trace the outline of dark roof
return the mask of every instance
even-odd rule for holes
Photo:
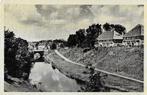
[[[98,40],[106,40],[119,39],[123,39],[122,35],[117,32],[114,30],[110,31],[106,31],[101,34],[97,39]]]
[[[102,33],[97,39],[98,40],[109,40],[113,39],[114,31],[106,31]]]
[[[130,37],[137,36],[141,36],[142,35],[143,37],[144,33],[144,26],[140,24],[137,25],[127,33],[123,36],[126,37]]]

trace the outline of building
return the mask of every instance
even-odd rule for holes
[[[117,46],[121,44],[123,40],[123,36],[124,35],[120,34],[113,29],[114,30],[108,31],[106,31],[101,34],[97,39],[96,47],[100,46],[105,47]]]
[[[128,46],[134,46],[143,45],[144,41],[144,26],[139,24],[137,25],[127,33],[123,36],[123,45]]]

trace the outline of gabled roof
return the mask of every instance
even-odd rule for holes
[[[97,39],[98,40],[106,40],[119,39],[123,39],[122,35],[117,32],[114,30],[110,31],[106,31],[101,34]]]
[[[126,37],[130,37],[137,36],[141,36],[142,35],[143,37],[144,33],[144,26],[140,24],[137,25],[127,33],[123,36]]]

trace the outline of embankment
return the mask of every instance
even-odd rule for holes
[[[119,47],[105,48],[102,47],[95,49],[85,52],[85,53],[83,52],[84,50],[80,48],[73,48],[69,50],[61,49],[58,51],[62,54],[67,58],[75,62],[80,63],[86,65],[91,64],[95,66],[97,68],[111,72],[115,72],[115,73],[129,77],[136,78],[134,79],[142,80],[142,82],[144,78],[143,75],[144,75],[143,72],[144,49],[141,47],[129,47],[131,48],[125,47]]]
[[[143,80],[143,48],[139,47],[131,48],[117,47],[113,47],[115,48],[100,48],[91,50],[85,53],[84,54],[83,49],[76,48],[68,49],[69,50],[61,49],[59,50],[64,56],[73,61],[84,65],[91,64],[95,66],[96,68],[107,71],[113,73],[119,74],[124,76],[129,77],[140,80]],[[87,69],[75,64],[70,64],[72,63],[68,62],[55,53],[51,53],[48,58],[52,61],[52,65],[59,69],[61,72],[70,77],[80,80],[84,81],[88,81],[89,79],[89,74],[85,73],[86,71],[87,73]],[[138,91],[142,92],[143,90],[143,85],[144,84],[133,81],[125,79],[123,79],[119,77],[111,76],[108,75],[106,79],[104,79],[106,88],[107,87],[111,87],[110,88],[119,90],[120,91]]]
[[[10,77],[6,80],[8,81],[4,81],[4,91],[7,92],[40,92],[44,91],[44,90],[37,87],[37,85],[33,85],[28,81],[17,78],[15,78],[8,76]]]

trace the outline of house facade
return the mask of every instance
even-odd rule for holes
[[[105,47],[117,46],[121,44],[122,44],[123,39],[123,35],[121,34],[120,34],[114,30],[110,30],[112,31],[106,31],[101,34],[97,39],[97,43],[95,45],[96,47],[100,46]]]
[[[143,25],[137,24],[139,25],[137,25],[127,33],[123,36],[123,43],[122,44],[126,46],[136,46],[143,45],[144,41],[144,29]]]

